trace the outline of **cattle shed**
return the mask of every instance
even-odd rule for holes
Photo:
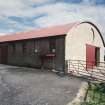
[[[82,60],[86,62],[87,69],[88,68],[90,68],[90,61],[94,66],[98,66],[98,63],[96,62],[104,62],[104,46],[105,46],[103,38],[99,30],[96,25],[92,24],[94,23],[83,21],[85,22],[76,22],[68,24],[61,25],[59,26],[55,26],[47,28],[32,30],[34,31],[24,32],[18,33],[10,35],[0,36],[0,63],[3,64],[7,64],[21,66],[25,66],[39,68],[43,68],[51,70],[53,69],[60,72],[68,72],[65,70],[66,62],[66,61],[71,60]]]

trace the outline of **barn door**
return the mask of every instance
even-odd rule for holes
[[[7,46],[3,46],[2,49],[2,62],[3,64],[7,64],[8,51],[8,50]]]
[[[0,63],[2,64],[6,64],[7,63],[7,59],[8,55],[7,56],[8,52],[8,47],[3,45],[1,45],[0,48]]]
[[[95,55],[96,47],[91,45],[86,45],[86,69],[92,69],[94,65],[95,67],[96,64],[96,59]]]

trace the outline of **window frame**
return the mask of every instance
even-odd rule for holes
[[[55,38],[49,38],[49,52],[52,53],[56,53],[56,40]],[[53,51],[54,49],[55,51]]]
[[[22,42],[22,53],[24,56],[27,52],[27,46],[26,42]]]
[[[16,50],[16,43],[11,43],[12,49],[12,54],[15,54]]]

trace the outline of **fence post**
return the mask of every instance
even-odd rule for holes
[[[68,75],[68,60],[65,60],[65,71]]]
[[[79,73],[79,59],[78,61],[78,75]]]

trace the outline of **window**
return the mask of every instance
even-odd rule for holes
[[[26,48],[26,43],[24,41],[22,44],[22,50],[23,54],[25,54],[27,49]]]
[[[12,43],[12,54],[14,54],[16,50],[16,46],[15,43]]]
[[[56,49],[56,39],[49,39],[49,49],[50,53],[55,53]]]
[[[91,29],[93,36],[93,42],[95,38],[95,36],[94,29],[92,27]]]
[[[40,41],[36,40],[34,42],[34,53],[38,53],[39,51],[39,42]]]

